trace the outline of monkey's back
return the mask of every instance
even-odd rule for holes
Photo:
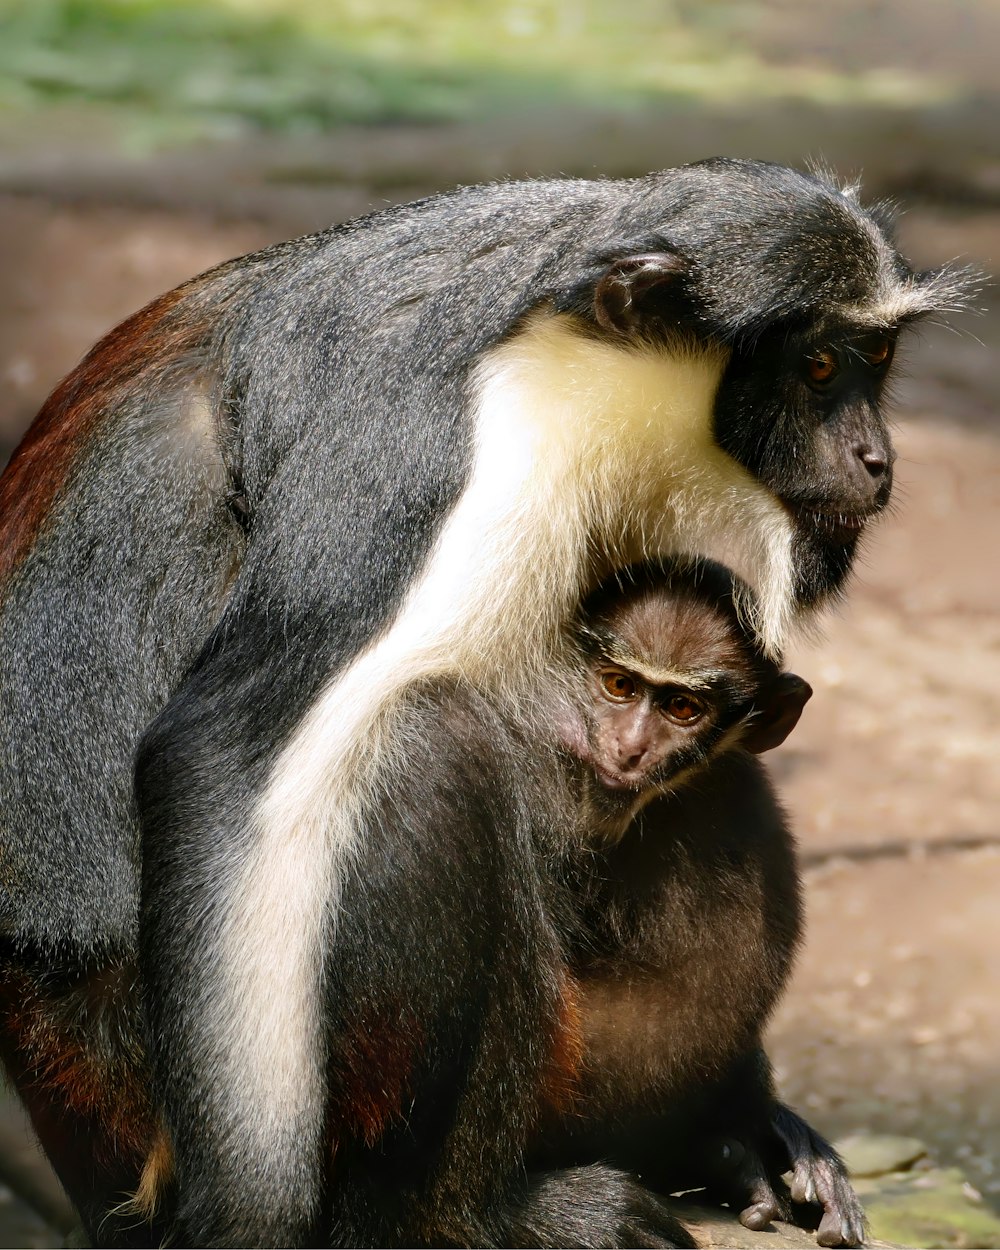
[[[383,626],[423,563],[469,475],[473,434],[469,378],[476,361],[538,305],[589,316],[589,292],[610,258],[626,248],[683,246],[696,255],[713,245],[689,274],[718,337],[752,331],[760,301],[773,302],[780,266],[792,305],[798,279],[778,247],[792,204],[812,221],[817,262],[873,252],[870,223],[856,206],[820,180],[751,162],[712,162],[629,181],[544,180],[468,188],[387,211],[228,263],[169,293],[113,331],[54,393],[0,481],[0,843],[3,847],[2,931],[29,942],[131,943],[136,921],[137,827],[131,790],[135,743],[214,638],[219,643],[252,628],[263,660],[310,613],[336,626],[303,625],[308,643],[289,647],[292,676],[278,697],[254,696],[270,729],[256,759],[239,763],[247,792],[260,793],[276,743],[285,740],[323,684]],[[776,244],[759,258],[760,274],[736,262],[748,217]],[[738,280],[717,281],[716,269],[735,266]]]

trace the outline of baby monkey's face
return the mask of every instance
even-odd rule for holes
[[[586,765],[584,781],[590,797],[603,811],[633,814],[654,795],[676,789],[723,751],[738,747],[757,753],[779,745],[795,726],[812,689],[801,679],[763,657],[743,630],[732,607],[695,582],[667,582],[603,598],[598,609],[582,621],[584,667],[577,693],[577,728],[564,746]]]
[[[721,717],[717,693],[703,687],[697,690],[676,681],[658,682],[649,675],[601,656],[588,672],[586,709],[588,760],[599,782],[610,790],[641,794],[647,790],[667,788],[680,767],[703,753]]]

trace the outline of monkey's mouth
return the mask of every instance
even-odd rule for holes
[[[631,779],[605,769],[595,765],[593,769],[596,776],[603,788],[619,793],[624,792],[637,793],[641,788],[642,779],[637,777]]]
[[[809,504],[799,505],[788,503],[788,507],[801,530],[830,542],[847,543],[856,539],[863,531],[870,521],[883,510],[882,505],[860,510],[847,510]]]

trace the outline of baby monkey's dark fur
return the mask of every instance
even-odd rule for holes
[[[549,1164],[603,1159],[642,1175],[655,1189],[705,1185],[735,1206],[750,1229],[793,1214],[790,1202],[820,1204],[819,1241],[825,1246],[863,1243],[865,1219],[835,1151],[776,1097],[760,1033],[787,979],[802,923],[794,843],[757,754],[780,744],[796,724],[811,689],[764,657],[734,608],[734,578],[707,561],[695,566],[649,564],[637,567],[598,591],[582,609],[578,634],[584,670],[575,677],[577,717],[564,727],[563,747],[584,822],[554,860],[563,948],[574,989],[583,1047],[575,1097],[568,1113],[546,1123],[537,1153]],[[792,1170],[791,1194],[779,1177]]]
[[[730,574],[704,562],[696,566],[648,564],[629,570],[586,602],[563,663],[538,681],[531,706],[513,711],[463,685],[427,686],[411,698],[402,781],[374,798],[381,838],[354,867],[377,897],[378,935],[348,909],[339,919],[337,942],[344,955],[329,989],[333,1154],[329,1200],[335,1244],[690,1245],[689,1237],[660,1204],[656,1194],[703,1185],[734,1206],[751,1229],[792,1213],[791,1199],[812,1204],[823,1245],[855,1245],[864,1241],[864,1216],[834,1150],[776,1098],[760,1034],[787,977],[801,927],[794,843],[755,753],[778,744],[795,724],[810,688],[766,659],[735,613]],[[601,677],[628,674],[642,697],[606,699]],[[651,707],[666,723],[665,733],[646,715]],[[792,1170],[791,1195],[779,1177]]]

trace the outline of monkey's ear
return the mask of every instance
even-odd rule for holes
[[[783,673],[776,682],[770,700],[757,717],[752,720],[747,734],[742,743],[743,748],[753,753],[762,753],[782,744],[798,723],[803,709],[813,692],[808,683],[794,673]]]
[[[593,309],[596,320],[604,329],[623,334],[629,333],[640,323],[656,296],[663,293],[664,287],[675,283],[688,267],[683,258],[675,252],[654,252],[626,257],[612,263],[597,283],[594,293]]]

